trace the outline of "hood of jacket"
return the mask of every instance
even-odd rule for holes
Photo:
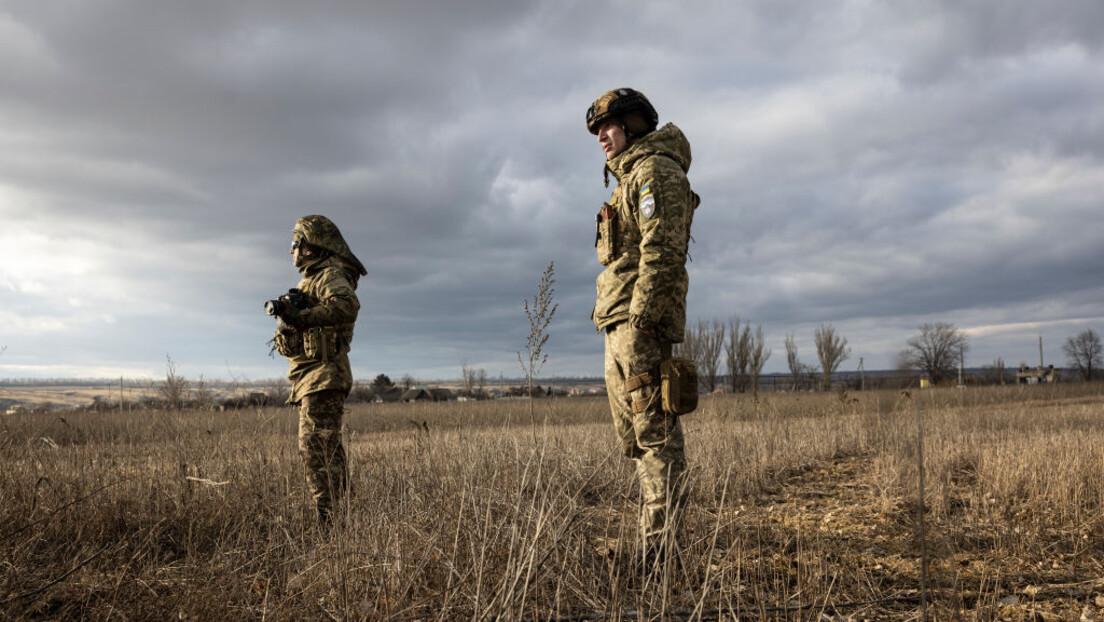
[[[293,229],[296,240],[302,240],[314,247],[327,251],[341,258],[361,275],[366,275],[367,273],[363,265],[350,249],[337,226],[327,217],[320,215],[309,215],[298,219]]]
[[[300,274],[305,278],[310,278],[322,271],[328,268],[339,268],[345,271],[346,275],[355,288],[357,282],[361,275],[359,266],[354,265],[343,257],[336,255],[329,255],[321,257],[308,259],[301,264],[297,269]]]
[[[640,160],[656,155],[663,155],[675,161],[682,169],[684,173],[689,171],[691,160],[691,150],[689,142],[680,129],[672,123],[667,124],[637,140],[622,153],[607,161],[606,166],[617,179],[623,179]]]

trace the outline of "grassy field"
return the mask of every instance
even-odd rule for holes
[[[344,620],[843,619],[1104,620],[1104,385],[1062,385],[885,392],[705,397],[700,411],[684,419],[693,487],[683,540],[682,565],[655,580],[637,575],[632,564],[638,500],[632,465],[617,454],[604,398],[535,402],[500,402],[353,406],[347,419],[353,491],[339,529],[323,537],[315,531],[296,447],[296,415],[287,407],[229,412],[58,413],[2,417],[0,427],[0,620]],[[923,426],[924,504],[919,503],[918,413]]]

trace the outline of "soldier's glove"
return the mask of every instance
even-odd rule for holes
[[[265,312],[269,315],[290,323],[296,323],[300,314],[300,309],[288,302],[287,298],[283,296],[277,299],[266,301],[265,306]]]
[[[285,300],[285,303],[280,311],[277,315],[281,320],[294,325],[298,325],[302,309],[292,304],[287,304]],[[284,300],[283,296],[280,300]]]
[[[299,323],[300,312],[308,306],[309,302],[306,296],[299,290],[294,288],[289,290],[287,294],[281,296],[277,299],[266,301],[264,306],[265,310],[268,315],[280,318],[289,323],[294,325]]]

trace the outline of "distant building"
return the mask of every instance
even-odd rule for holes
[[[402,395],[400,400],[404,403],[417,402],[434,401],[432,394],[427,389],[414,388],[406,390]]]
[[[456,398],[449,389],[439,388],[413,388],[404,392],[401,397],[401,401],[405,403],[414,402],[426,402],[451,401]]]
[[[444,388],[429,388],[428,390],[433,397],[433,401],[455,401],[456,397],[450,389]]]
[[[1061,369],[1056,369],[1053,364],[1046,367],[1039,366],[1035,368],[1029,368],[1025,365],[1021,365],[1017,373],[1017,382],[1020,384],[1042,384],[1060,382]]]
[[[401,387],[390,387],[379,393],[377,393],[373,401],[375,403],[392,403],[401,401],[405,392]]]

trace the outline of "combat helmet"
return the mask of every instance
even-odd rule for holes
[[[350,249],[336,225],[327,217],[320,215],[309,215],[298,219],[293,229],[295,239],[316,248],[328,251],[350,263],[362,275],[366,275],[367,271]]]
[[[622,118],[627,133],[635,136],[645,134],[655,129],[658,124],[658,113],[646,97],[638,91],[628,88],[618,88],[605,93],[592,103],[586,114],[586,124],[589,132],[596,135],[600,126],[610,119]],[[629,115],[634,112],[640,115]]]

